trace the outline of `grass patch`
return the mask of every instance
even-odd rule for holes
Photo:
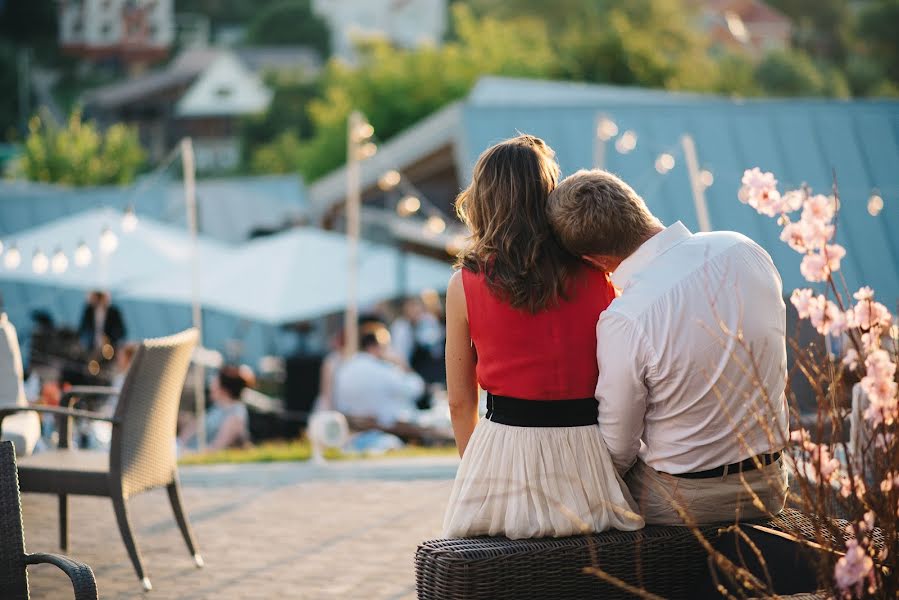
[[[246,463],[263,463],[293,461],[307,461],[312,457],[311,447],[307,440],[268,442],[248,448],[226,450],[182,456],[179,460],[179,465],[241,464]],[[338,460],[367,458],[398,457],[404,458],[413,457],[445,457],[458,456],[454,446],[435,447],[411,446],[381,454],[363,454],[347,453],[337,450],[326,450],[325,457],[330,460]]]

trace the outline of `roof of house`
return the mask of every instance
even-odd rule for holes
[[[842,269],[850,288],[870,283],[886,303],[894,307],[899,291],[899,203],[899,102],[883,100],[850,101],[821,99],[739,100],[719,97],[651,92],[622,88],[492,79],[481,82],[466,100],[441,111],[381,146],[378,155],[362,168],[364,187],[374,186],[384,168],[404,169],[411,161],[426,154],[436,144],[450,145],[455,153],[460,182],[466,183],[478,155],[488,146],[521,132],[539,135],[554,148],[564,175],[594,165],[596,120],[602,114],[616,122],[620,134],[631,129],[637,136],[636,149],[624,155],[615,150],[613,141],[607,144],[605,166],[632,184],[665,223],[681,220],[694,231],[700,229],[679,141],[685,133],[694,137],[701,167],[713,172],[714,184],[705,191],[712,228],[740,231],[756,240],[772,254],[784,278],[786,291],[805,284],[799,273],[800,256],[779,240],[779,226],[738,201],[736,195],[744,169],[757,166],[774,172],[785,187],[797,187],[804,183],[821,192],[830,191],[833,169],[838,177],[842,204],[836,239],[849,250]],[[315,212],[343,200],[341,169],[310,186],[310,198]],[[675,156],[675,169],[662,176],[654,168],[656,158],[665,151]],[[877,217],[867,213],[868,198],[876,188],[886,204]],[[422,133],[436,129],[434,137]]]
[[[193,81],[220,56],[221,51],[214,49],[191,49],[182,53],[164,68],[137,77],[95,88],[85,93],[83,100],[86,105],[104,108],[113,108],[137,101],[151,95],[161,93],[172,88],[189,85]]]

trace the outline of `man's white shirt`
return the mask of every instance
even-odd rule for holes
[[[376,357],[366,352],[360,352],[339,366],[335,375],[334,394],[335,408],[348,416],[375,417],[380,425],[389,426],[404,418],[408,418],[416,410],[415,401],[424,393],[425,384],[421,377],[413,372],[405,372],[397,366]]]
[[[610,279],[622,292],[601,315],[597,327],[599,377],[596,390],[600,428],[616,467],[623,472],[638,458],[657,471],[678,474],[715,468],[783,447],[789,430],[785,395],[786,373],[785,314],[781,279],[769,255],[751,239],[735,232],[692,233],[679,221],[648,240],[616,269]]]

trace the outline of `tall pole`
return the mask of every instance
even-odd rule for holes
[[[688,133],[682,136],[681,140],[690,181],[696,214],[699,225],[701,231],[706,232],[711,231],[712,227],[710,220],[705,194],[705,187],[701,179],[701,175],[697,156],[695,143],[693,139]]]
[[[606,146],[607,141],[602,130],[602,125],[606,117],[602,114],[597,114],[595,121],[593,130],[594,138],[593,167],[596,169],[604,169]]]
[[[191,254],[191,297],[193,326],[198,332],[198,346],[203,347],[202,322],[202,313],[199,298],[199,277],[198,232],[195,175],[195,164],[192,139],[188,137],[182,139],[181,144],[187,222],[191,238],[192,249]],[[206,449],[204,366],[195,360],[194,365],[193,387],[194,391],[198,449],[201,453]]]
[[[344,348],[346,357],[354,355],[358,349],[359,338],[358,331],[358,274],[359,262],[358,257],[360,230],[361,195],[360,184],[360,141],[362,130],[367,124],[360,111],[354,111],[348,116],[347,137],[347,183],[345,211],[348,252],[347,277],[347,300],[344,318]]]

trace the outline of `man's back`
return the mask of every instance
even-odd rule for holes
[[[403,372],[400,368],[366,352],[360,352],[340,365],[335,375],[334,399],[336,409],[348,415],[374,417],[380,425],[390,426],[400,417],[414,410],[416,400],[424,391],[425,386],[423,381],[417,374]]]
[[[766,251],[744,236],[729,231],[692,235],[679,223],[659,233],[624,262],[612,277],[623,292],[601,316],[598,328],[600,375],[596,391],[600,404],[600,424],[616,464],[623,469],[633,461],[635,438],[640,437],[638,457],[654,470],[674,474],[695,472],[730,464],[762,453],[780,449],[787,434],[787,416],[784,393],[786,375],[785,312],[780,278]],[[640,421],[636,412],[620,404],[645,402],[645,417]],[[634,416],[622,418],[622,409]]]

